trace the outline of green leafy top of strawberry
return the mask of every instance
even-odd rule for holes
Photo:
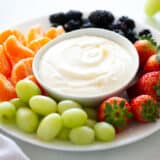
[[[150,42],[150,44],[154,47],[156,47],[154,48],[158,51],[160,51],[160,45],[157,44],[157,43],[151,36],[147,35],[141,35],[143,36],[138,36],[138,39],[141,40],[148,40],[146,41]]]
[[[153,87],[154,92],[155,91],[159,101],[160,99],[160,74],[159,72],[159,76],[157,84],[154,86]]]
[[[153,86],[154,91],[155,91],[157,96],[160,96],[160,83],[157,83],[157,85]]]
[[[125,101],[121,101],[119,105],[118,106],[117,101],[114,101],[113,104],[107,103],[106,102],[106,107],[104,111],[105,113],[105,118],[106,122],[110,123],[111,124],[117,128],[121,129],[125,127],[127,125],[127,121],[126,121],[127,119],[132,117],[132,114],[125,105]]]
[[[149,100],[143,103],[142,104],[142,119],[148,122],[155,122],[157,118],[159,118],[158,104],[151,100]]]

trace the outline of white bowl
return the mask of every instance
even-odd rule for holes
[[[101,29],[89,28],[91,29],[84,29],[73,31],[69,33],[66,33],[52,41],[39,50],[34,59],[33,64],[33,71],[36,78],[40,84],[45,90],[49,95],[58,100],[71,99],[76,101],[80,103],[85,106],[97,106],[100,102],[109,97],[114,96],[120,95],[128,86],[131,83],[135,76],[137,72],[139,65],[139,58],[137,52],[135,48],[129,40],[112,31]],[[132,53],[133,60],[135,64],[134,63],[134,68],[133,72],[129,78],[128,76],[128,81],[124,84],[115,90],[109,93],[105,93],[97,95],[89,96],[91,95],[85,96],[81,96],[75,95],[73,96],[62,93],[57,92],[54,88],[50,88],[47,84],[46,85],[40,77],[39,74],[39,63],[41,59],[46,52],[49,48],[64,40],[81,36],[84,35],[96,36],[108,39],[117,43],[124,48],[129,51],[131,55]]]

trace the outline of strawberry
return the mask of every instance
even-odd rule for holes
[[[135,42],[134,45],[139,55],[140,63],[140,67],[144,66],[144,65],[149,57],[157,53],[159,47],[158,47],[156,42],[152,39],[150,38],[152,37],[144,36],[143,37],[139,37],[141,38]]]
[[[156,55],[151,55],[153,56],[149,57],[144,67],[143,73],[145,73],[155,71],[159,71],[160,69],[160,54],[154,54]]]
[[[131,100],[130,104],[132,108],[132,112],[134,117],[137,121],[141,123],[154,122],[159,118],[158,102],[157,104],[154,99],[149,95],[141,95],[137,97],[135,97],[135,98]]]
[[[137,83],[138,91],[140,94],[145,94],[150,95],[157,100],[159,100],[160,98],[160,72],[156,71],[152,72],[150,72],[146,73],[139,79]]]
[[[118,97],[112,97],[102,102],[103,103],[99,106],[98,111],[98,120],[101,121],[105,121],[111,124],[115,127],[116,131],[118,132],[122,130],[127,127],[128,124],[131,117],[132,117],[131,108],[129,104],[126,99]]]

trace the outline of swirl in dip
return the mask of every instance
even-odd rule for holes
[[[54,88],[57,92],[62,93],[73,96],[90,96],[97,95],[105,93],[109,93],[119,88],[128,82],[134,71],[135,65],[133,60],[133,55],[126,49],[122,47],[117,43],[113,41],[101,37],[85,35],[74,38],[71,38],[60,42],[48,49],[41,59],[39,65],[39,74],[42,81],[50,88]]]

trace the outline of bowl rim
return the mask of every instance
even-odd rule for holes
[[[32,69],[33,69],[33,73],[35,76],[40,85],[46,90],[50,93],[53,93],[61,97],[64,97],[72,99],[84,99],[104,97],[108,97],[113,95],[121,91],[126,89],[128,85],[132,82],[136,75],[138,71],[139,65],[139,57],[136,49],[132,43],[126,38],[117,33],[114,32],[106,29],[94,28],[89,28],[85,29],[80,29],[66,33],[52,40],[41,48],[40,49],[36,54],[33,60]],[[40,78],[38,70],[39,63],[41,59],[47,50],[48,50],[52,47],[60,42],[71,38],[75,38],[79,36],[82,36],[85,32],[85,35],[88,35],[101,37],[106,39],[108,38],[111,40],[115,41],[115,37],[120,40],[125,41],[126,45],[125,45],[122,47],[128,48],[124,46],[128,45],[131,51],[135,53],[135,56],[134,56],[136,64],[134,72],[133,72],[131,77],[121,86],[107,93],[105,92],[99,94],[83,96],[73,95],[68,94],[68,95],[58,91],[55,89],[48,86],[50,85],[45,84],[45,82]]]

